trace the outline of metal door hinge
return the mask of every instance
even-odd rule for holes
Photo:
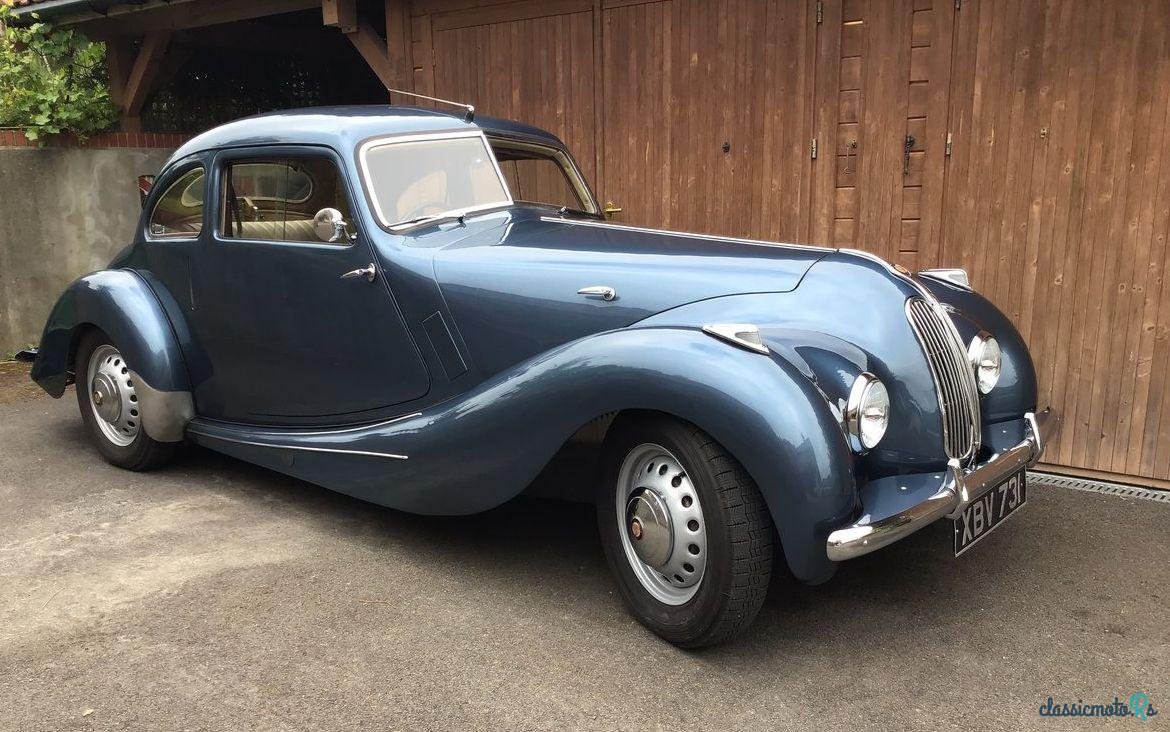
[[[823,0],[818,0],[816,4],[816,24],[819,25],[823,23],[824,5]]]
[[[954,5],[955,9],[957,10],[961,10],[962,0],[955,0]]]
[[[811,159],[817,159],[818,155],[818,143],[817,138],[813,137],[811,141],[810,146],[810,151]]]
[[[951,132],[948,132],[946,137],[944,153],[945,156],[951,156],[952,152],[953,144],[953,137]]]

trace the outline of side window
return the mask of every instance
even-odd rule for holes
[[[585,184],[576,174],[567,158],[561,153],[550,148],[517,142],[492,139],[491,144],[501,170],[515,200],[558,207],[564,206],[571,209],[592,211],[592,205],[585,191]]]
[[[338,209],[347,222],[352,221],[343,181],[332,159],[316,157],[298,158],[252,159],[231,163],[225,166],[220,221],[220,236],[230,239],[323,243],[316,233],[313,224],[314,217],[322,208]],[[349,242],[342,241],[338,246],[345,246]]]
[[[148,233],[151,238],[193,238],[198,236],[202,226],[204,189],[204,171],[202,167],[193,169],[182,176],[169,187],[158,200],[150,216],[148,227]]]

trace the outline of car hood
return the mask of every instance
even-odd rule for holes
[[[451,313],[479,368],[490,374],[546,349],[593,333],[628,326],[650,316],[695,301],[741,293],[792,291],[812,265],[833,250],[638,228],[549,216],[515,217],[490,232],[480,231],[434,253],[435,275]],[[617,292],[613,301],[578,294],[578,290],[591,286],[609,286]]]

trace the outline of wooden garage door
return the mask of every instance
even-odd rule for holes
[[[414,0],[411,27],[415,89],[472,100],[484,111],[547,126],[571,144],[600,195],[622,207],[620,222],[863,248],[911,268],[963,265],[976,285],[1020,325],[1039,366],[1042,403],[1051,404],[1064,416],[1064,431],[1047,458],[1063,466],[1159,482],[1170,482],[1170,303],[1168,239],[1170,233],[1170,13],[1164,0],[683,0]]]
[[[428,14],[414,24],[422,42],[429,42],[433,61],[433,76],[426,80],[435,96],[458,100],[471,100],[482,114],[523,121],[553,132],[570,146],[588,180],[596,182],[594,67],[595,63],[593,2],[559,0],[503,4]]]
[[[813,201],[814,241],[866,249],[912,269],[936,259],[947,137],[947,104],[954,16],[954,0],[832,0],[823,4],[818,36],[816,103],[818,153]]]
[[[799,241],[809,238],[810,159],[813,19],[813,4],[778,0],[669,0],[660,2],[613,4],[602,9],[602,196],[624,208],[616,220],[695,231]]]
[[[942,258],[970,269],[976,285],[1006,311],[1028,339],[1039,368],[1042,402],[1053,404],[1064,416],[1063,434],[1045,459],[1061,465],[1165,481],[1170,479],[1170,267],[1167,244],[1170,207],[1170,8],[1164,0],[1119,3],[1110,1],[964,0],[957,16],[954,80],[950,113],[955,148],[947,173]]]

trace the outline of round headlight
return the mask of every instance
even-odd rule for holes
[[[890,401],[886,387],[873,375],[864,371],[856,379],[851,389],[846,409],[846,424],[852,448],[859,452],[870,449],[877,445],[883,437],[889,424]]]
[[[996,385],[1001,374],[1002,360],[1001,350],[995,338],[985,333],[980,333],[974,337],[969,346],[968,353],[980,392],[987,395]]]

